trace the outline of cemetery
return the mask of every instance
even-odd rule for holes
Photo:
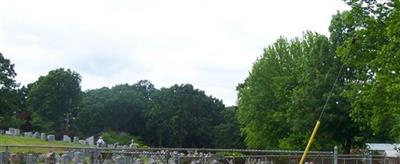
[[[64,135],[62,140],[58,141],[55,140],[55,135],[38,132],[27,132],[21,133],[20,129],[10,128],[0,135],[1,136],[30,138],[51,143],[61,142],[72,145],[32,145],[0,144],[0,164],[16,164],[20,163],[33,164],[41,163],[50,164],[68,164],[72,163],[79,164],[87,163],[94,164],[262,164],[285,163],[293,164],[298,163],[303,152],[299,151],[269,150],[235,149],[217,149],[195,148],[138,148],[134,142],[128,145],[122,145],[108,144],[101,141],[103,145],[99,145],[101,138],[95,140],[94,135],[85,139],[80,139],[76,136],[72,137]],[[392,163],[397,161],[396,158],[388,156],[370,153],[364,154],[350,155],[338,154],[337,149],[331,151],[322,152],[314,151],[310,151],[307,160],[310,163],[346,163],[353,163],[355,162],[373,164],[372,163]]]
[[[0,4],[0,121],[0,164],[400,164],[400,123],[400,0],[319,0],[301,1],[281,0],[231,1],[227,0],[209,1],[142,1],[46,2],[32,1],[8,1]]]

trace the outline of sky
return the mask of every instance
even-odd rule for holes
[[[342,0],[178,0],[72,0],[65,1],[43,0],[27,1],[13,0],[11,1],[0,1],[0,52],[15,64],[16,80],[23,85],[35,82],[39,76],[45,75],[51,70],[59,68],[69,68],[79,73],[82,77],[82,90],[99,88],[104,86],[111,87],[117,84],[133,84],[140,80],[146,79],[152,82],[156,88],[169,87],[175,84],[193,84],[196,89],[204,90],[206,94],[222,100],[225,105],[235,105],[237,99],[236,86],[244,81],[256,60],[262,53],[264,48],[271,44],[281,36],[289,38],[300,37],[306,31],[312,31],[322,34],[329,35],[328,29],[331,17],[339,10],[347,9]]]

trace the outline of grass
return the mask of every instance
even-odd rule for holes
[[[76,144],[60,141],[54,141],[50,142],[30,137],[15,136],[1,135],[0,136],[0,145],[24,145],[22,146],[11,146],[7,149],[13,153],[24,153],[28,152],[39,153],[43,153],[51,151],[60,152],[66,151],[72,149],[74,148],[72,147],[87,147],[86,145]],[[0,152],[5,151],[6,147],[2,146],[0,146]],[[24,146],[30,146],[28,147],[22,147]],[[52,147],[54,148],[49,148]]]

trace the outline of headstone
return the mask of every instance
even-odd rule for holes
[[[32,154],[28,154],[25,158],[25,163],[28,164],[36,164],[37,162],[37,161],[34,155]]]
[[[5,131],[5,134],[8,135],[12,135],[11,131],[7,131],[9,130]]]
[[[15,134],[13,135],[18,136],[20,135],[20,129],[15,129]]]
[[[27,137],[31,137],[32,136],[32,132],[24,132],[24,136]]]
[[[73,138],[73,142],[75,143],[79,143],[79,137],[75,136]]]
[[[55,153],[55,156],[54,156],[56,160],[56,164],[57,162],[59,164],[61,160],[61,156],[57,153]]]
[[[15,135],[16,133],[16,129],[14,128],[9,128],[9,130],[8,130],[10,134],[11,135]]]
[[[83,162],[84,157],[82,152],[76,151],[78,152],[74,152],[74,155],[73,160],[75,164],[82,164]]]
[[[103,163],[106,164],[111,164],[112,163],[110,159],[105,159]]]
[[[63,141],[66,142],[71,142],[71,138],[67,135],[64,135],[63,137]]]
[[[4,134],[6,132],[2,129],[0,129],[0,135]]]
[[[117,156],[115,159],[115,164],[125,164],[126,162],[124,157],[122,156]]]
[[[4,152],[0,153],[0,163],[3,164],[8,164],[8,162],[11,156],[10,152]]]
[[[48,134],[47,139],[49,142],[54,141],[55,141],[55,135],[49,135]]]
[[[67,153],[66,153],[62,155],[61,158],[61,163],[59,164],[69,164],[72,159],[72,157]]]
[[[93,146],[94,144],[94,136],[92,136],[86,139],[86,140],[88,143],[88,145]]]
[[[85,145],[86,143],[86,141],[84,140],[79,140],[78,143],[81,144]]]
[[[39,139],[41,137],[39,132],[35,132],[33,135],[33,137]]]
[[[46,140],[46,134],[45,133],[41,133],[40,138],[42,140]]]

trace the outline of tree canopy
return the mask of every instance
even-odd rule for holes
[[[79,74],[69,69],[66,70],[62,68],[50,71],[46,76],[42,76],[35,82],[29,85],[28,98],[28,109],[32,112],[33,118],[33,124],[38,128],[42,130],[51,131],[56,132],[64,130],[68,130],[68,123],[78,111],[78,107],[81,97],[81,89],[80,84],[81,78]]]

